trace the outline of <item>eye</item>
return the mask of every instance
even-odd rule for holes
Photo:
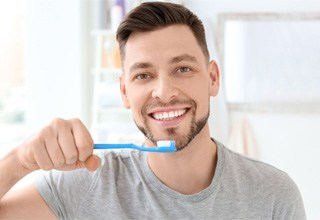
[[[181,67],[177,69],[177,72],[184,73],[190,72],[191,70],[191,68],[187,67]]]
[[[135,79],[140,80],[145,80],[150,78],[151,76],[149,74],[143,73],[141,74],[137,74],[135,77]]]

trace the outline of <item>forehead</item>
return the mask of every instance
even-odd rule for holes
[[[129,38],[126,44],[125,49],[125,59],[123,60],[123,64],[126,72],[126,68],[136,62],[160,62],[182,54],[189,54],[200,59],[206,59],[198,43],[191,30],[188,26],[184,25],[172,25],[167,27],[147,32],[140,32],[132,33]]]

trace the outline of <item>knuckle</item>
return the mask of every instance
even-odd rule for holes
[[[89,143],[90,142],[83,142],[79,144],[78,143],[77,147],[81,157],[89,155],[93,149]]]
[[[71,123],[77,125],[82,124],[81,120],[78,118],[73,118],[69,120]]]
[[[67,156],[65,162],[68,164],[74,164],[78,159],[78,155],[75,153],[73,153],[69,155],[68,154],[68,158]]]
[[[51,125],[55,128],[63,127],[67,125],[67,121],[61,118],[55,118],[51,123]]]
[[[45,127],[41,129],[39,133],[39,137],[43,138],[47,136],[53,135],[54,133],[51,127],[49,126],[45,126]]]
[[[82,142],[78,144],[77,145],[77,149],[78,147],[79,151],[86,151],[90,148],[88,148],[89,146],[86,142]]]
[[[53,163],[54,167],[59,167],[63,165],[64,165],[65,161],[65,159],[63,155],[60,151],[59,149],[51,149],[52,153],[51,151],[50,157]]]
[[[64,158],[60,158],[55,161],[54,162],[54,166],[56,167],[60,167],[64,165],[65,163],[65,159]]]
[[[89,152],[93,149],[93,145],[94,145],[93,141],[88,139],[84,139],[86,140],[82,140],[82,141],[77,143],[77,147],[79,151],[84,152]]]
[[[88,147],[93,148],[94,142],[92,138],[91,138],[87,140],[87,146],[90,146]]]

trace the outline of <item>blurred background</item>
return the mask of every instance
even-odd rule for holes
[[[286,172],[294,179],[301,191],[307,213],[308,219],[320,219],[320,213],[320,177],[318,169],[320,168],[320,145],[318,139],[320,129],[320,2],[315,0],[263,0],[259,1],[247,0],[234,1],[228,0],[177,0],[172,2],[183,4],[189,8],[202,19],[206,28],[207,39],[211,58],[217,60],[221,70],[221,82],[222,86],[219,96],[212,99],[210,122],[213,137],[232,149],[249,157],[264,161]],[[123,142],[129,141],[140,142],[143,138],[133,124],[130,112],[122,107],[119,89],[118,78],[121,73],[121,65],[117,45],[114,37],[116,28],[125,14],[143,1],[130,0],[0,0],[0,157],[58,116],[66,119],[76,117],[80,118],[90,130],[96,142],[110,141]]]

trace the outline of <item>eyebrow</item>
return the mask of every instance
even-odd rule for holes
[[[188,61],[196,63],[198,63],[196,57],[187,54],[184,54],[177,56],[170,59],[168,63],[172,64],[181,62],[182,61]],[[152,63],[148,62],[136,62],[129,68],[129,72],[132,72],[138,69],[142,69],[149,68],[153,66]]]
[[[178,63],[182,61],[190,61],[196,63],[198,63],[197,59],[196,58],[196,57],[186,54],[184,54],[174,57],[171,59],[169,61],[170,64]]]
[[[129,69],[129,72],[132,72],[136,70],[137,69],[141,69],[148,68],[152,66],[152,64],[148,62],[138,62],[134,63]]]

